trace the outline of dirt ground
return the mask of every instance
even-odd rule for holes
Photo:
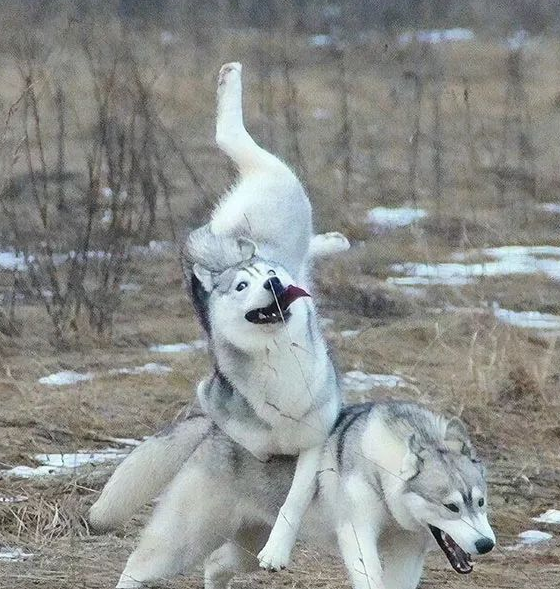
[[[477,559],[472,575],[456,575],[439,551],[430,556],[422,581],[423,588],[548,589],[560,586],[560,527],[531,520],[548,509],[560,508],[560,355],[557,331],[512,326],[500,320],[497,309],[560,315],[559,280],[548,271],[475,276],[463,283],[399,285],[394,264],[452,262],[474,249],[495,246],[560,246],[560,216],[541,206],[558,203],[560,50],[555,38],[537,37],[519,54],[493,35],[480,35],[476,42],[435,47],[400,45],[395,36],[352,39],[339,51],[310,46],[306,34],[292,37],[224,27],[214,40],[198,37],[178,22],[170,43],[163,43],[162,30],[147,28],[119,37],[120,27],[102,20],[83,27],[53,20],[32,37],[37,46],[31,57],[47,163],[56,179],[58,121],[51,108],[60,86],[67,102],[66,168],[79,179],[65,185],[67,203],[55,207],[60,177],[46,186],[53,217],[39,232],[32,187],[42,178],[28,170],[42,160],[36,133],[29,142],[30,157],[17,157],[5,171],[5,151],[21,144],[22,73],[29,64],[6,40],[0,43],[0,106],[7,122],[1,139],[3,175],[11,176],[0,195],[28,246],[40,248],[48,231],[57,249],[71,249],[80,232],[78,209],[88,191],[106,189],[113,180],[107,164],[88,186],[88,150],[98,130],[96,92],[89,70],[111,77],[110,56],[134,54],[140,75],[149,81],[150,97],[166,131],[161,142],[168,147],[160,163],[168,184],[158,185],[158,205],[151,233],[132,235],[133,244],[171,238],[172,230],[196,226],[232,178],[232,171],[213,146],[214,88],[218,65],[235,57],[246,67],[247,124],[260,140],[291,163],[304,178],[312,200],[318,230],[343,230],[352,242],[351,251],[319,264],[316,274],[317,298],[339,370],[402,376],[408,386],[349,393],[349,403],[388,396],[415,400],[466,421],[488,470],[490,518],[499,539],[495,551]],[[131,448],[122,439],[142,440],[170,420],[192,399],[196,384],[210,369],[204,350],[170,353],[150,351],[150,345],[197,341],[203,336],[183,287],[177,254],[156,248],[129,261],[118,280],[134,287],[119,295],[110,333],[96,334],[83,313],[70,323],[68,339],[57,342],[39,289],[23,288],[26,273],[0,267],[0,549],[0,589],[113,588],[150,508],[117,534],[91,535],[85,517],[115,465],[86,465],[63,475],[27,478],[6,474],[15,466],[39,466],[36,454]],[[233,587],[335,588],[349,585],[340,563],[301,546],[289,571],[238,577]],[[369,209],[379,206],[424,209],[427,217],[403,227],[375,229],[365,221]],[[126,60],[117,67],[124,90],[114,99],[114,128],[129,116],[131,91],[126,76],[137,72]],[[66,386],[46,386],[39,379],[63,370],[93,374],[92,380]],[[551,533],[551,540],[520,547],[518,534],[531,529]],[[0,217],[0,251],[11,251],[17,231]],[[158,362],[173,370],[160,374],[110,373]],[[201,576],[169,581],[168,587],[202,587]],[[2,319],[15,309],[15,332],[2,331]],[[27,26],[24,13],[9,23],[11,34]],[[19,550],[29,557],[9,560],[2,558],[2,549]],[[104,236],[102,205],[93,215],[99,235]],[[473,261],[488,264],[492,257],[478,250]],[[75,40],[81,36],[90,40],[91,55]]]

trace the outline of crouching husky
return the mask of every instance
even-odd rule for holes
[[[323,549],[342,554],[354,589],[413,589],[418,586],[426,552],[438,544],[455,571],[465,574],[472,571],[471,554],[483,554],[493,549],[496,539],[487,519],[487,501],[484,469],[476,456],[464,424],[456,418],[449,420],[413,403],[390,401],[344,407],[321,452],[319,474],[312,502],[301,523],[300,538]],[[227,436],[203,413],[193,412],[168,429],[158,439],[167,439],[168,455],[160,459],[185,460],[183,466],[161,498],[120,580],[119,587],[141,587],[141,581],[162,579],[181,572],[187,574],[204,564],[205,589],[225,589],[235,573],[256,569],[259,565],[258,556],[291,485],[296,457],[274,457],[264,464]],[[119,489],[121,503],[136,488],[145,484],[143,473],[152,466],[139,460]],[[190,454],[186,460],[184,452],[188,447]]]
[[[301,519],[312,498],[321,450],[339,414],[341,402],[337,378],[318,324],[314,306],[307,292],[309,288],[308,269],[310,258],[347,248],[347,241],[339,234],[313,235],[311,206],[300,182],[284,163],[255,144],[244,127],[242,113],[241,65],[232,62],[221,67],[218,82],[217,144],[239,167],[240,179],[218,206],[209,223],[191,234],[186,245],[186,255],[192,266],[191,282],[194,305],[207,332],[215,368],[211,377],[201,382],[196,393],[204,411],[230,437],[263,462],[275,455],[298,456],[292,485],[280,509],[269,539],[259,555],[261,567],[277,570],[287,565]],[[91,512],[92,524],[105,528],[119,487],[132,463],[126,460],[117,470]],[[165,476],[172,477],[175,461],[166,471]]]

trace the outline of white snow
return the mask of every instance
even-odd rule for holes
[[[536,517],[533,517],[532,520],[536,522],[552,524],[560,524],[560,510],[554,509],[550,509]]]
[[[308,38],[308,44],[313,47],[327,47],[331,46],[335,44],[335,40],[333,36],[325,34],[316,34],[318,35],[313,35]]]
[[[206,342],[203,340],[195,340],[189,343],[161,344],[154,344],[149,347],[149,351],[153,352],[164,353],[181,353],[190,352],[198,350],[205,350],[207,346]]]
[[[145,373],[155,375],[164,375],[172,372],[174,370],[172,368],[164,364],[158,363],[148,363],[142,366],[138,366],[131,368],[125,368],[113,369],[109,371],[109,374],[139,375]]]
[[[361,334],[361,330],[342,330],[340,333],[341,337],[346,338],[353,338],[358,336]]]
[[[33,553],[27,553],[22,550],[18,548],[12,548],[4,547],[0,549],[0,560],[23,561],[33,557]]]
[[[113,190],[109,187],[102,187],[100,191],[102,196],[106,199],[108,200],[112,200],[114,195]]]
[[[0,504],[11,504],[20,503],[24,502],[28,500],[28,497],[24,495],[17,495],[15,496],[0,496]]]
[[[507,38],[506,43],[507,47],[513,50],[517,50],[527,45],[529,41],[529,33],[524,29],[518,29],[514,34]]]
[[[391,388],[406,387],[407,383],[404,379],[397,375],[377,374],[373,374],[365,373],[361,371],[355,370],[346,373],[342,379],[342,386],[344,390],[348,391],[365,392],[377,387],[384,387]]]
[[[543,532],[538,530],[529,530],[519,534],[518,536],[521,540],[521,544],[530,545],[535,544],[546,541],[552,539],[553,535],[547,532]]]
[[[560,330],[560,316],[551,314],[541,313],[537,311],[525,311],[519,312],[501,308],[495,306],[493,311],[495,316],[500,322],[521,328],[541,330],[547,331],[552,330]]]
[[[139,292],[142,288],[141,286],[135,283],[126,283],[120,285],[120,291],[130,293]]]
[[[23,254],[9,251],[0,252],[0,268],[10,270],[17,270],[21,271],[26,269],[25,259]]]
[[[91,373],[80,373],[73,371],[62,371],[40,378],[38,382],[41,384],[49,386],[65,386],[78,383],[78,382],[91,381],[95,376]]]
[[[427,217],[427,212],[422,209],[404,207],[396,208],[376,207],[368,211],[367,216],[367,222],[381,228],[390,229],[407,226],[418,220]]]
[[[560,204],[558,203],[544,203],[540,204],[538,208],[546,212],[554,214],[560,214]]]
[[[407,45],[414,41],[427,44],[435,44],[465,41],[469,41],[474,39],[475,35],[472,30],[464,28],[453,28],[449,29],[419,30],[402,34],[398,38],[399,45]]]
[[[92,452],[82,451],[75,453],[51,454],[39,454],[32,456],[35,460],[42,463],[41,465],[36,467],[23,466],[17,466],[5,471],[0,471],[1,475],[23,478],[27,478],[47,476],[52,476],[66,474],[81,466],[100,464],[111,461],[119,460],[125,457],[127,453],[120,449],[112,448],[107,448],[104,450],[97,450]]]
[[[453,257],[454,262],[436,263],[407,263],[391,265],[391,270],[405,276],[387,278],[387,282],[394,284],[411,286],[428,284],[457,285],[464,285],[482,277],[543,274],[551,279],[560,281],[560,247],[544,245],[546,246],[506,246],[480,249],[456,253]],[[488,256],[492,261],[467,263],[469,260]]]

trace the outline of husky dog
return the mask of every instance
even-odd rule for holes
[[[464,574],[472,572],[471,554],[485,554],[495,546],[495,535],[488,522],[485,472],[475,453],[464,424],[458,418],[447,419],[411,402],[382,401],[345,407],[321,451],[319,473],[311,504],[304,517],[299,536],[305,541],[321,549],[342,554],[354,589],[413,589],[418,586],[426,552],[439,545],[454,570]],[[157,505],[137,548],[127,563],[118,587],[138,588],[145,583],[180,573],[189,574],[203,564],[206,589],[226,589],[235,573],[254,570],[259,566],[258,555],[290,487],[297,458],[290,456],[276,456],[264,463],[230,438],[205,415],[195,409],[159,435],[148,440],[130,454],[126,475],[113,492],[114,504],[106,506],[105,523],[127,518],[138,504],[138,492],[144,502],[157,494],[169,478],[171,463],[176,474]]]
[[[307,292],[310,249],[317,250],[318,237],[313,242],[311,205],[299,180],[283,162],[257,145],[245,129],[242,114],[241,64],[231,63],[223,65],[218,76],[217,144],[239,168],[239,181],[220,202],[209,224],[191,234],[186,245],[186,253],[192,264],[193,299],[208,333],[215,364],[214,374],[198,386],[197,394],[203,409],[223,431],[263,462],[275,455],[298,455],[292,487],[281,508],[269,539],[259,556],[261,567],[275,570],[287,566],[301,518],[312,498],[320,451],[339,413],[341,402],[337,379],[318,325],[313,304]]]
[[[261,567],[275,570],[284,568],[288,563],[301,518],[312,498],[321,449],[340,411],[341,401],[337,378],[318,324],[314,306],[308,292],[308,268],[312,258],[345,249],[348,241],[338,233],[313,236],[310,203],[299,181],[284,163],[257,145],[246,131],[242,116],[241,65],[233,63],[222,66],[218,81],[217,143],[239,168],[241,178],[220,203],[208,224],[192,233],[187,240],[185,253],[192,266],[191,285],[194,305],[207,332],[215,368],[211,377],[202,381],[196,392],[203,410],[225,433],[263,462],[276,455],[298,456],[292,485],[267,542],[259,556]],[[92,522],[105,527],[104,514],[110,511],[116,483],[128,471],[126,460],[115,473],[92,512]]]

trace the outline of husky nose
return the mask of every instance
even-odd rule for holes
[[[284,288],[281,282],[277,276],[273,276],[265,281],[264,285],[263,285],[266,290],[271,290],[277,297],[284,289]]]
[[[485,554],[489,552],[494,548],[495,544],[491,539],[487,538],[476,540],[475,545],[476,550],[480,554]]]

